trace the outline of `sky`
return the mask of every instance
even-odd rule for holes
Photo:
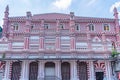
[[[104,18],[102,17],[109,18],[114,18],[113,15],[113,9],[115,6],[118,10],[119,14],[119,19],[120,17],[120,0],[0,0],[0,26],[4,25],[3,24],[3,21],[5,8],[8,4],[9,6],[9,15],[10,17],[15,16],[25,16],[27,11],[31,11],[32,14],[36,14],[51,13],[62,13],[69,14],[71,12],[75,12],[73,13],[77,16],[90,17],[100,17]]]

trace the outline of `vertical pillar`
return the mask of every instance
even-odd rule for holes
[[[105,52],[107,50],[106,39],[105,33],[102,33],[102,39],[103,45]]]
[[[12,42],[9,42],[9,46],[8,44],[9,48],[7,49],[12,50]]]
[[[56,77],[60,79],[61,80],[61,65],[60,61],[56,61],[55,64],[55,69]]]
[[[21,76],[20,80],[29,80],[29,61],[26,60],[22,62],[22,67]]]
[[[29,49],[29,37],[25,36],[24,39],[24,49],[27,50]]]
[[[40,45],[39,43],[40,47],[39,49],[42,50],[44,50],[44,37],[40,37]]]
[[[45,63],[46,62],[40,61],[39,60],[38,67],[38,80],[43,80],[44,78],[44,69],[45,65],[44,67]]]
[[[106,76],[107,80],[112,80],[111,73],[110,62],[109,61],[105,61],[106,74]]]
[[[56,50],[59,51],[60,49],[60,38],[58,34],[56,37]]]
[[[90,80],[95,80],[94,68],[94,64],[93,61],[89,61],[89,68],[90,76]]]
[[[75,37],[73,36],[71,36],[71,41],[70,42],[71,46],[70,44],[71,50],[71,51],[75,51]]]
[[[70,65],[71,71],[71,80],[77,80],[77,63],[74,59],[74,61],[71,61]]]
[[[3,80],[11,80],[9,78],[10,66],[10,61],[6,61],[5,67],[5,71]]]
[[[86,33],[87,37],[88,45],[88,50],[92,51],[90,50],[92,50],[91,41],[91,34],[90,36],[89,26],[86,27],[87,35]]]

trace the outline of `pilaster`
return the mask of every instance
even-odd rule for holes
[[[40,43],[39,46],[40,44],[39,50],[44,50],[44,37],[42,37],[44,36],[40,37]]]
[[[77,74],[77,62],[75,60],[70,62],[71,70],[71,80],[78,80],[77,77],[78,79]]]
[[[95,74],[93,73],[95,73],[94,69],[94,65],[93,61],[89,61],[89,68],[90,76],[90,80],[95,80]]]
[[[72,34],[70,43],[71,45],[70,44],[71,49],[70,47],[71,51],[75,51],[75,38]]]
[[[59,61],[55,61],[55,69],[56,77],[60,79],[61,79],[61,62]]]
[[[110,61],[105,61],[106,74],[106,76],[107,80],[112,80],[111,70],[110,66],[111,68],[110,63]]]
[[[29,61],[26,60],[22,62],[22,67],[21,76],[20,80],[29,80]]]
[[[38,66],[38,80],[43,80],[44,78],[44,74],[45,70],[44,72],[45,62],[43,61],[39,61]]]
[[[10,64],[11,62],[10,61],[6,61],[5,68],[4,78],[1,80],[10,80],[9,76],[10,72]]]

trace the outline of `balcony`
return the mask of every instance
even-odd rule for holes
[[[56,30],[54,29],[46,29],[44,30],[46,35],[47,33],[48,35],[51,34],[55,34],[56,32]]]

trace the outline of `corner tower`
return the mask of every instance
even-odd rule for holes
[[[9,13],[9,6],[7,5],[5,9],[3,21],[3,30],[2,35],[4,36],[8,35],[5,33],[7,33],[8,25]]]

